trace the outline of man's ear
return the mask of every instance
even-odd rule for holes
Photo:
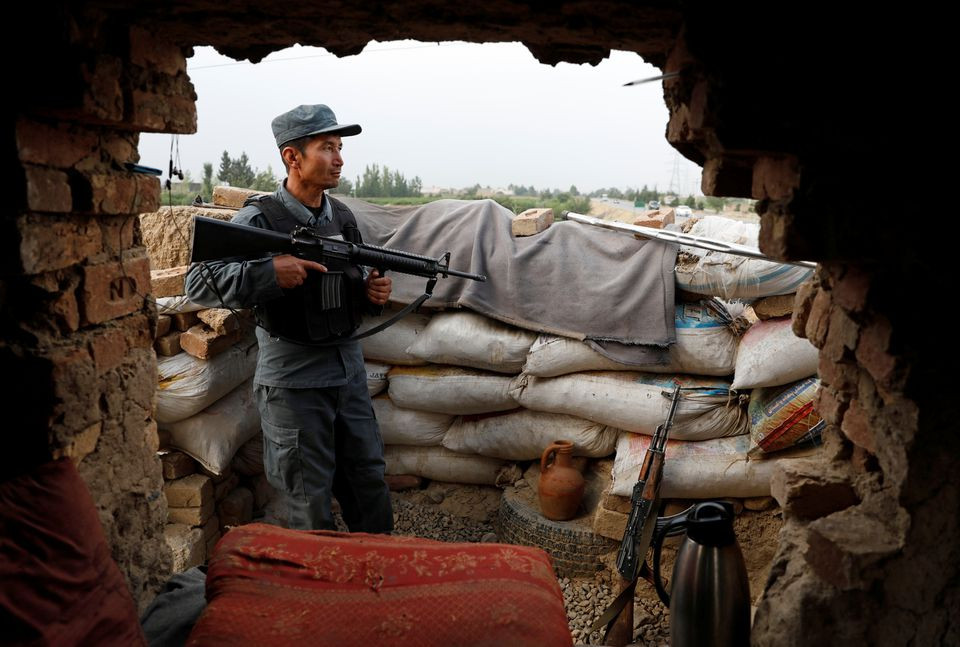
[[[289,168],[298,168],[299,164],[299,157],[297,149],[291,146],[286,146],[281,151],[281,156]]]

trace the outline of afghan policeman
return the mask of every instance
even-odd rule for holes
[[[323,265],[287,254],[252,260],[231,259],[192,265],[185,282],[188,298],[208,307],[256,308],[259,354],[254,383],[263,432],[265,473],[271,485],[288,496],[290,510],[289,527],[303,529],[334,529],[330,495],[339,501],[343,518],[351,531],[389,533],[393,526],[392,508],[384,476],[383,444],[367,388],[365,367],[359,342],[349,339],[364,314],[378,314],[391,295],[391,279],[345,262]],[[340,237],[351,242],[361,242],[353,213],[342,203],[324,192],[339,185],[343,164],[341,138],[361,133],[359,124],[340,124],[327,105],[302,105],[273,119],[272,130],[288,175],[274,194],[249,199],[232,222],[286,233],[299,226],[310,226],[318,235]]]

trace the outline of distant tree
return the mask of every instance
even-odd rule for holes
[[[616,187],[614,187],[608,190],[607,194],[610,198],[619,199],[623,199],[623,194],[621,190]]]
[[[208,162],[203,164],[203,174],[202,193],[205,198],[212,200],[213,188],[213,164]]]
[[[337,187],[330,190],[333,193],[344,195],[353,195],[354,184],[347,178],[341,177],[339,184]]]
[[[274,176],[271,165],[268,165],[267,170],[260,172],[258,172],[249,188],[252,188],[261,191],[275,191],[280,180]]]
[[[222,183],[224,182],[229,183],[232,175],[232,161],[229,153],[225,150],[222,154],[217,175],[218,181]]]
[[[254,183],[257,178],[257,172],[250,166],[247,154],[243,152],[240,157],[235,159],[231,157],[227,151],[224,151],[221,157],[220,167],[218,171],[218,177],[221,182],[227,183],[231,186],[245,188],[253,188]]]
[[[692,196],[689,196],[681,203],[689,207],[694,208],[696,204],[695,198],[691,195]]]
[[[575,185],[571,185],[568,191],[569,194],[573,196],[579,196],[580,194]]]

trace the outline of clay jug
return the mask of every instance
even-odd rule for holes
[[[575,516],[584,492],[584,477],[571,463],[573,443],[561,439],[551,444],[544,450],[541,460],[541,470],[538,489],[541,512],[545,518],[560,521],[571,519]],[[555,459],[550,462],[551,454]]]

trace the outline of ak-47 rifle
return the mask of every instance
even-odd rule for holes
[[[638,577],[650,575],[645,562],[645,557],[658,523],[658,513],[660,505],[660,489],[662,478],[666,443],[678,405],[681,387],[677,385],[673,391],[669,412],[664,423],[658,426],[644,457],[637,483],[633,487],[631,498],[631,509],[617,558],[617,568],[621,576],[621,591],[614,601],[593,625],[591,632],[607,627],[604,643],[613,646],[622,646],[632,642],[633,624],[633,598]]]

